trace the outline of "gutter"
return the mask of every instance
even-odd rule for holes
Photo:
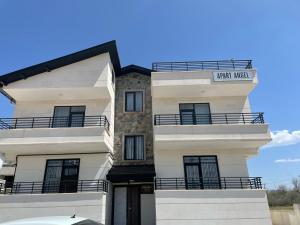
[[[3,88],[5,85],[1,80],[0,82],[0,93],[10,100],[10,102],[16,104],[16,100],[6,92]]]

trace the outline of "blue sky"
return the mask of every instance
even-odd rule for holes
[[[91,0],[87,1],[69,0],[53,0],[49,1],[33,0],[20,1],[16,0],[0,0],[0,75],[5,73],[71,53],[98,44],[115,39],[117,43],[122,66],[134,63],[146,67],[151,67],[151,63],[157,61],[209,60],[224,59],[253,59],[254,65],[258,70],[260,83],[250,97],[253,111],[265,111],[265,118],[274,133],[275,140],[273,146],[261,150],[260,155],[249,160],[250,176],[262,176],[268,187],[274,187],[281,183],[289,183],[292,177],[300,175],[300,123],[299,104],[300,94],[299,90],[300,78],[299,66],[300,38],[300,0],[253,0],[249,1],[227,0],[108,0]],[[10,117],[12,113],[12,105],[1,95],[0,100],[0,117]]]

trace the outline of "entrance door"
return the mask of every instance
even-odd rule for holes
[[[128,186],[127,189],[127,225],[140,225],[140,187],[138,186]]]
[[[114,225],[140,225],[141,223],[141,196],[140,198],[141,191],[140,186],[117,186],[115,187],[114,188],[114,193],[113,222]]]

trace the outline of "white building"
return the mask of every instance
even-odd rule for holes
[[[252,113],[250,106],[248,96],[258,83],[257,73],[250,60],[240,60],[164,63],[153,63],[152,70],[133,65],[121,68],[115,42],[114,41],[4,75],[0,77],[0,91],[16,105],[13,118],[0,118],[0,149],[9,165],[9,171],[1,170],[0,174],[6,181],[1,183],[0,208],[0,222],[14,219],[41,216],[76,215],[96,220],[104,224],[121,225],[141,225],[196,224],[215,225],[220,224],[255,225],[271,225],[269,210],[265,192],[259,177],[249,177],[247,166],[247,158],[258,154],[259,147],[270,141],[270,133],[262,113]]]

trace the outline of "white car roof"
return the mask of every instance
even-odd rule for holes
[[[69,216],[53,216],[51,217],[43,217],[29,218],[12,221],[3,223],[0,223],[0,225],[71,225],[87,219],[82,217],[78,217],[72,218]]]

